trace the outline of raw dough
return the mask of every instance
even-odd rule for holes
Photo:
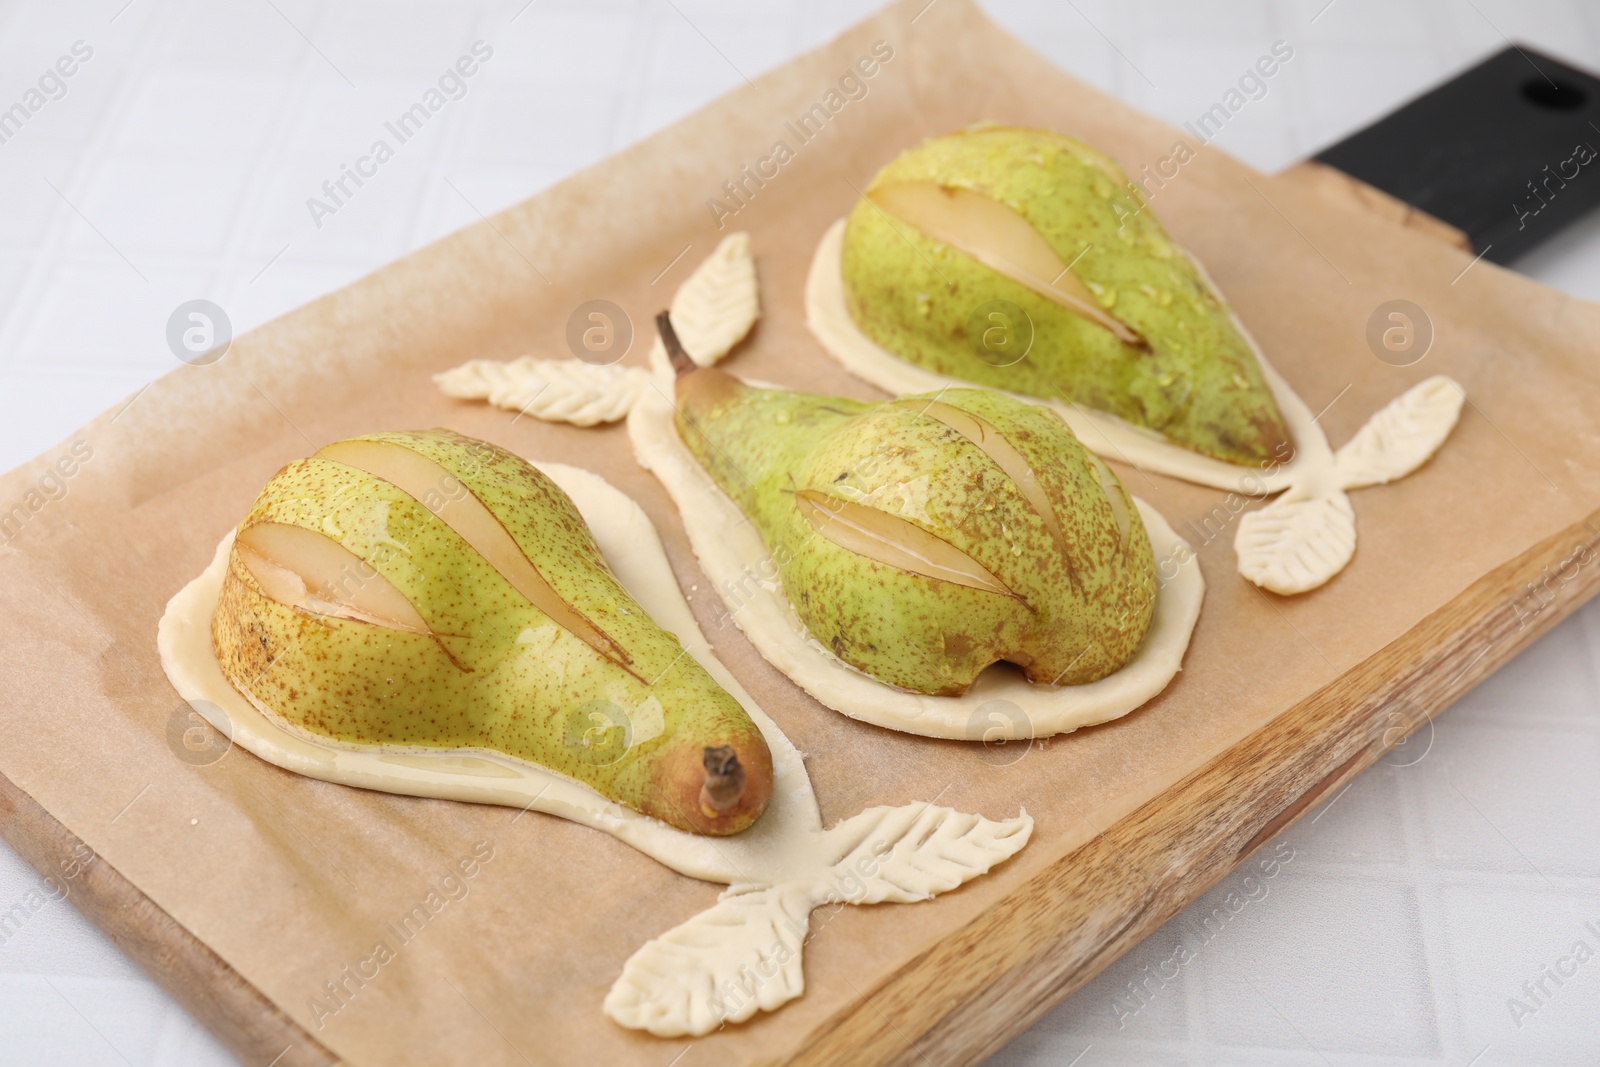
[[[1240,516],[1234,540],[1239,573],[1259,586],[1284,595],[1301,594],[1324,584],[1348,565],[1357,545],[1354,512],[1344,490],[1388,482],[1412,472],[1429,459],[1453,429],[1466,396],[1460,384],[1437,375],[1416,385],[1377,414],[1335,455],[1312,413],[1267,360],[1236,314],[1232,323],[1250,345],[1293,438],[1296,450],[1292,462],[1252,468],[1224,463],[1177,446],[1158,433],[1095,410],[1057,400],[1018,395],[1024,401],[1048,405],[1059,413],[1088,448],[1139,468],[1258,498],[1282,492],[1276,500]],[[848,309],[840,268],[845,221],[840,219],[828,230],[817,249],[808,274],[806,300],[808,325],[826,350],[857,376],[895,394],[931,392],[966,383],[921,368],[877,345],[858,328]],[[1219,291],[1201,262],[1189,257],[1206,286]]]
[[[664,356],[653,353],[658,388],[643,393],[627,423],[638,461],[657,475],[678,507],[697,557],[734,620],[768,661],[826,706],[875,725],[921,735],[956,739],[989,740],[1049,736],[1122,716],[1154,698],[1178,672],[1205,594],[1197,557],[1154,508],[1135,498],[1150,536],[1161,580],[1152,625],[1138,653],[1120,670],[1096,683],[1058,688],[1029,684],[1018,671],[998,665],[985,670],[966,694],[958,697],[927,696],[896,689],[847,665],[809,635],[785,595],[760,534],[689,453],[676,431]]]
[[[707,366],[717,363],[750,331],[760,314],[759,287],[748,234],[740,232],[727,235],[676,291],[670,306],[672,322],[680,342],[697,365]]]
[[[1155,431],[1136,426],[1107,413],[1053,399],[1011,393],[1025,402],[1050,406],[1060,414],[1087,448],[1135,467],[1200,484],[1257,496],[1281,490],[1301,477],[1304,468],[1323,461],[1328,445],[1309,410],[1271,366],[1235,317],[1235,325],[1252,346],[1298,450],[1290,463],[1254,468],[1229,464],[1174,445]],[[845,219],[833,223],[817,247],[807,278],[806,299],[807,324],[824,348],[853,374],[895,395],[934,392],[951,386],[986,387],[937,374],[912,363],[876,344],[859,329],[848,309],[840,269]]]
[[[638,950],[606,999],[605,1011],[622,1025],[664,1035],[700,1034],[778,1006],[804,991],[799,952],[811,908],[837,899],[855,903],[925,900],[975,877],[1022,849],[1032,832],[1030,816],[997,821],[925,804],[872,808],[826,831],[800,754],[711,652],[678,588],[653,526],[638,505],[594,473],[559,464],[538,464],[575,502],[619,580],[659,624],[677,635],[687,649],[744,708],[762,731],[774,758],[774,793],[768,809],[750,829],[729,838],[709,838],[683,832],[617,804],[586,786],[525,761],[482,750],[428,751],[334,745],[272,719],[235,691],[216,663],[209,630],[234,534],[225,536],[208,568],[171,599],[157,629],[162,666],[180,695],[237,745],[274,764],[325,781],[410,795],[504,805],[557,815],[611,834],[683,875],[734,886],[711,908]],[[779,923],[793,949],[785,955],[780,980],[746,978],[769,971]],[[759,987],[755,995],[740,994],[745,985]]]
[[[539,360],[528,355],[513,361],[473,360],[433,377],[443,394],[459,399],[483,399],[495,406],[549,422],[564,422],[584,427],[623,419],[649,381],[643,369],[590,364],[575,359]],[[729,234],[677,289],[669,309],[680,341],[697,364],[707,367],[721,360],[753,327],[760,315],[759,286],[747,232]]]
[[[1343,490],[1390,482],[1425,464],[1453,429],[1466,395],[1459,384],[1444,376],[1429,377],[1389,404],[1335,455],[1309,410],[1271,366],[1235,314],[1233,322],[1253,350],[1297,444],[1292,462],[1252,468],[1230,465],[1174,445],[1161,435],[1101,412],[1060,401],[1012,394],[1019,399],[1055,408],[1088,448],[1136,467],[1259,498],[1282,492],[1278,499],[1240,516],[1234,539],[1239,572],[1259,586],[1289,596],[1322,586],[1348,564],[1356,547],[1354,512]],[[487,399],[498,406],[584,425],[621,418],[649,389],[644,371],[589,367],[573,361],[536,362],[527,358],[512,363],[472,362],[435,378],[447,395]],[[731,234],[676,292],[671,310],[680,334],[694,339],[691,354],[702,366],[717,362],[750,331],[759,313],[759,296],[747,234]],[[922,369],[877,346],[860,331],[849,314],[838,269],[844,221],[830,227],[813,258],[806,287],[808,324],[825,349],[856,375],[895,394],[930,392],[965,383]],[[656,392],[671,402],[673,377],[658,336],[648,354]],[[1202,264],[1189,258],[1207,285],[1216,288]],[[563,389],[551,385],[558,377],[568,382]]]
[[[473,360],[433,377],[443,394],[460,399],[483,399],[495,406],[519,412],[547,422],[565,422],[584,427],[617,421],[625,417],[641,390],[647,386],[647,376],[637,368],[589,364],[575,359],[539,360],[528,356],[512,361]]]

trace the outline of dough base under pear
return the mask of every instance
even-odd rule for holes
[[[1221,489],[1258,495],[1275,492],[1298,480],[1323,457],[1313,457],[1310,452],[1327,450],[1326,440],[1316,428],[1311,411],[1268,362],[1241,323],[1234,323],[1251,346],[1297,448],[1291,461],[1261,468],[1231,464],[1185,449],[1155,431],[1134,425],[1110,414],[1048,398],[1011,394],[1026,402],[1050,406],[1061,414],[1084,445],[1097,453],[1142,469]],[[808,326],[824,349],[854,375],[895,395],[932,392],[955,384],[972,385],[922,368],[879,346],[858,328],[848,309],[840,268],[845,219],[839,219],[826,231],[814,254],[808,273],[805,296]],[[1216,287],[1197,262],[1207,286]]]
[[[611,801],[585,785],[502,753],[467,750],[423,753],[379,746],[340,746],[298,731],[259,709],[232,687],[217,664],[209,630],[234,534],[224,537],[210,565],[168,602],[156,639],[164,671],[182,698],[236,745],[282,768],[320,780],[406,795],[501,805],[553,814],[610,834],[673,870],[700,880],[741,886],[709,909],[644,945],[631,957],[604,1002],[604,1012],[621,1025],[663,1036],[697,1036],[777,1008],[803,993],[802,942],[811,909],[837,899],[840,885],[854,884],[838,872],[864,849],[877,857],[879,874],[851,904],[923,901],[985,873],[1026,846],[1034,822],[1024,811],[1013,819],[992,820],[924,803],[868,809],[826,830],[801,755],[713,654],[680,590],[652,524],[637,504],[594,473],[559,464],[535,464],[573,499],[617,579],[660,626],[668,630],[746,710],[770,746],[774,769],[774,795],[760,820],[735,836],[711,838],[685,832]],[[779,927],[794,934],[787,963],[755,998],[729,998],[717,992],[772,951],[771,931]]]
[[[697,557],[735,622],[768,661],[826,706],[878,726],[918,735],[963,740],[999,740],[995,728],[1013,738],[1050,736],[1121,717],[1155,698],[1178,673],[1204,598],[1204,579],[1192,550],[1153,507],[1135,498],[1154,549],[1159,582],[1154,618],[1139,651],[1121,669],[1099,681],[1079,686],[1035,686],[1004,665],[991,666],[963,696],[929,696],[896,689],[849,666],[808,635],[779,583],[760,535],[693,457],[677,433],[670,403],[672,372],[659,342],[651,354],[660,388],[644,394],[629,414],[628,427],[638,461],[659,478],[677,505]],[[994,720],[995,700],[1011,704]]]

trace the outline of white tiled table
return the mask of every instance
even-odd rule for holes
[[[0,469],[28,459],[173,365],[162,331],[174,306],[199,295],[221,303],[241,331],[315,296],[610,153],[843,28],[868,9],[835,2],[736,3],[669,0],[342,3],[278,0],[113,0],[76,4],[18,0],[0,5],[0,109],[80,39],[95,54],[0,153]],[[1585,963],[1518,1025],[1507,1003],[1581,939],[1599,953],[1600,847],[1600,605],[1580,613],[1471,695],[1426,733],[1284,836],[1276,874],[1246,884],[1243,868],[1014,1042],[995,1061],[1006,1064],[1600,1064],[1600,957]],[[1512,37],[1600,68],[1600,10],[1579,0],[1317,0],[1273,5],[1264,0],[1008,0],[988,4],[998,19],[1071,72],[1178,124],[1206,108],[1277,38],[1291,42],[1297,56],[1223,132],[1219,144],[1266,171],[1293,163]],[[231,1058],[67,905],[50,904],[0,942],[0,1064],[224,1064]],[[496,49],[466,97],[444,111],[346,208],[314,229],[303,201],[368,142],[372,131],[479,37]],[[1527,272],[1579,296],[1600,297],[1600,217],[1521,264]],[[40,884],[30,868],[0,848],[0,916]]]

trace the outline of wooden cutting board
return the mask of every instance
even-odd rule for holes
[[[1315,164],[1264,177],[1208,148],[1152,205],[1209,267],[1271,356],[1315,409],[1350,384],[1325,421],[1335,445],[1409,381],[1376,362],[1361,340],[1367,311],[1389,297],[1415,298],[1434,316],[1437,352],[1418,371],[1456,376],[1475,400],[1439,458],[1411,481],[1355,494],[1362,543],[1347,575],[1301,599],[1268,598],[1231,573],[1230,535],[1200,551],[1211,592],[1186,669],[1168,693],[1129,720],[1053,742],[1011,779],[968,762],[955,791],[989,815],[1042,811],[1039,834],[1021,857],[942,903],[851,910],[849,932],[808,949],[808,992],[801,1002],[703,1042],[730,1063],[972,1063],[991,1053],[1596,592],[1600,385],[1581,342],[1600,328],[1597,310],[1484,264],[1472,267],[1450,230]],[[0,615],[6,632],[31,635],[0,658],[10,742],[0,757],[0,833],[43,874],[66,883],[71,901],[247,1063],[399,1062],[375,1029],[425,1048],[433,1002],[395,995],[378,1027],[312,1031],[301,1003],[267,962],[281,929],[254,919],[248,896],[212,910],[204,886],[235,884],[171,828],[105,819],[134,793],[98,796],[133,773],[142,738],[157,752],[174,698],[154,664],[153,618],[273,468],[336,436],[436,417],[543,457],[584,461],[640,499],[657,523],[687,591],[702,582],[661,491],[630,463],[619,433],[506,425],[481,409],[455,411],[430,394],[424,375],[472,355],[555,354],[569,300],[614,292],[639,324],[671,295],[649,279],[686,241],[703,256],[718,236],[703,202],[881,39],[896,50],[863,97],[729,221],[753,232],[768,317],[734,369],[801,387],[873,395],[817,354],[800,321],[798,287],[814,239],[885,159],[923,136],[984,117],[1049,126],[1098,143],[1132,171],[1181,136],[1060,74],[959,0],[899,5],[614,160],[242,339],[208,380],[194,367],[161,381],[115,425],[109,413],[81,432],[104,458],[0,553]],[[952,758],[950,744],[879,736],[811,705],[762,665],[701,596],[695,607],[721,655],[806,751],[830,820],[875,801],[874,775],[901,800],[927,799],[937,787],[919,768]],[[381,828],[447,817],[419,802],[360,805],[230,753],[234,777],[205,779],[211,789],[254,788],[263,836],[282,818],[318,852],[377,811]],[[662,1062],[682,1047],[613,1031],[581,976],[574,1007],[594,1034],[540,1044],[537,1060]],[[1097,771],[1072,759],[1104,752],[1105,768],[1160,784],[1147,801],[1089,808],[1090,834],[1052,836],[1051,801]],[[1118,470],[1177,523],[1209,513],[1223,494]],[[608,851],[619,893],[648,875],[700,908],[711,892]],[[546,867],[577,866],[598,835],[538,826],[568,851],[534,857]],[[646,898],[633,909],[641,930],[658,933],[685,917],[678,900]],[[0,500],[20,498],[59,449],[0,480]],[[154,766],[147,775],[173,794],[191,787],[192,769]],[[285,807],[311,794],[339,807],[324,825]],[[356,377],[364,391],[337,410],[319,408],[318,394],[347,395]],[[510,1037],[475,1062],[523,1061]],[[135,566],[103,559],[118,529]],[[615,975],[617,945],[604,941],[597,970]],[[1159,747],[1168,727],[1185,751],[1167,760]],[[524,954],[557,953],[556,941],[534,940]],[[158,517],[171,543],[144,540]],[[567,928],[589,921],[577,908],[559,916]],[[272,855],[300,849],[285,830]]]

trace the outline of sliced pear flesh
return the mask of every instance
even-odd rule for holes
[[[795,492],[797,507],[818,533],[839,546],[864,557],[929,578],[1015,598],[1016,594],[974,559],[942,539],[908,521],[878,509],[811,490]]]
[[[329,445],[317,452],[318,457],[350,466],[389,482],[428,507],[492,565],[525,598],[548,617],[610,659],[624,666],[632,661],[623,649],[568,603],[548,584],[500,521],[485,506],[459,479],[430,459],[402,445],[386,441],[350,440]]]
[[[897,406],[919,411],[959,433],[983,451],[1011,480],[1037,513],[1058,542],[1064,539],[1063,531],[1051,503],[1032,466],[996,428],[985,420],[953,405],[938,401],[901,400],[895,402]]]
[[[365,561],[319,531],[286,524],[269,522],[253,524],[237,534],[236,551],[268,598],[320,615],[356,620],[398,630],[424,634],[432,632],[408,598]]]
[[[1148,347],[1142,335],[1106,312],[1083,282],[1026,218],[995,199],[972,190],[923,182],[889,184],[868,193],[868,198],[889,214],[901,219],[925,234],[975,258],[979,262],[1112,332],[1127,345]]]

